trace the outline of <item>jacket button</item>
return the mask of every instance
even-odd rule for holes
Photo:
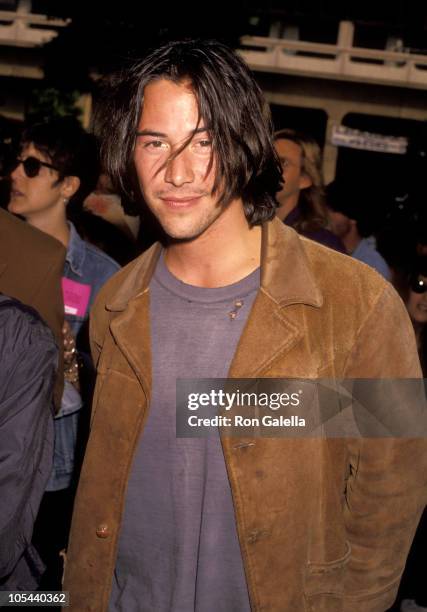
[[[109,529],[107,524],[101,524],[97,527],[96,532],[97,537],[101,538],[105,538],[109,537],[110,533]]]

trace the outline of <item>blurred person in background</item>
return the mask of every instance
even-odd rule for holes
[[[54,439],[53,428],[53,392],[59,352],[52,332],[34,309],[1,293],[0,298],[0,590],[35,590],[38,586],[45,567],[31,542],[35,518],[52,468]]]
[[[120,268],[117,263],[99,249],[83,240],[78,234],[73,223],[67,220],[67,207],[78,209],[85,198],[95,187],[99,172],[98,152],[94,137],[84,131],[75,120],[63,119],[29,127],[22,135],[20,149],[11,178],[10,212],[20,215],[31,225],[60,241],[67,250],[62,280],[62,286],[65,312],[64,337],[64,363],[65,387],[60,410],[55,417],[55,449],[53,469],[36,523],[34,542],[48,568],[42,584],[47,589],[59,589],[62,570],[58,553],[66,544],[79,461],[85,441],[84,434],[88,410],[82,410],[91,399],[86,383],[91,370],[87,338],[87,325],[89,310],[100,288]]]
[[[405,271],[401,271],[396,282],[396,286],[405,303],[412,322],[414,327],[421,364],[425,378],[427,375],[427,255],[419,255],[412,263],[411,267]]]
[[[424,209],[424,202],[420,194],[416,197],[408,197],[403,200],[392,199],[392,205],[383,223],[378,228],[376,235],[377,249],[387,262],[392,274],[392,283],[400,287],[402,280],[402,270],[409,270],[418,256],[427,256],[427,213]]]
[[[93,214],[103,218],[119,228],[126,235],[132,240],[135,241],[137,237],[139,229],[139,218],[136,214],[128,215],[122,203],[122,199],[120,195],[116,193],[107,174],[101,172],[95,189],[85,198],[83,206],[85,210],[92,212]]]
[[[143,251],[149,248],[159,237],[162,230],[144,202],[135,203],[125,194],[120,195],[115,191],[110,179],[107,174],[101,173],[95,190],[85,199],[82,212],[76,221],[80,232],[85,238],[106,252],[123,266]]]
[[[9,186],[7,178],[8,159],[9,155],[10,147],[6,144],[0,141],[0,208],[5,208],[9,199]]]
[[[303,235],[338,251],[345,253],[345,248],[341,241],[328,228],[328,220],[325,205],[324,185],[321,166],[321,150],[316,141],[310,136],[292,129],[283,129],[275,133],[275,147],[282,166],[283,187],[276,195],[278,203],[276,214],[282,221]]]
[[[349,255],[363,262],[377,270],[387,280],[391,280],[391,270],[384,259],[377,250],[375,237],[370,234],[364,223],[364,213],[361,209],[361,203],[366,196],[362,193],[361,188],[342,178],[329,183],[326,189],[326,201],[331,230],[341,239]]]
[[[70,217],[78,233],[83,239],[101,250],[123,267],[139,254],[135,240],[127,235],[115,224],[111,222],[104,217],[93,213],[83,209],[75,216]]]
[[[414,327],[420,359],[424,377],[427,377],[427,255],[415,257],[411,265],[401,268],[396,275],[396,286],[405,304]],[[411,549],[403,577],[399,594],[403,600],[400,608],[401,612],[427,612],[427,589],[426,576],[427,554],[427,510],[424,510]]]
[[[80,235],[86,240],[101,249],[121,265],[126,265],[140,253],[137,247],[137,239],[140,220],[138,214],[127,214],[123,205],[121,196],[114,191],[109,178],[106,174],[101,173],[95,188],[84,200],[82,208],[72,215],[71,217]]]

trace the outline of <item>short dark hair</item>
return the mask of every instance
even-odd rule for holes
[[[99,137],[104,170],[109,174],[116,189],[131,198],[137,185],[133,160],[133,155],[138,124],[143,106],[144,89],[149,82],[163,78],[179,83],[188,80],[196,97],[199,110],[199,119],[203,119],[210,132],[217,164],[217,174],[213,192],[220,190],[219,201],[225,205],[234,198],[241,197],[244,203],[246,216],[251,226],[273,217],[276,209],[275,193],[280,189],[281,179],[280,163],[274,148],[270,111],[261,91],[244,61],[232,50],[218,41],[210,40],[185,40],[166,43],[129,68],[108,78],[102,85],[99,106],[95,115],[95,131]]]
[[[94,190],[99,176],[100,167],[98,147],[95,136],[85,131],[78,121],[73,118],[64,117],[47,122],[35,124],[29,127],[23,132],[20,142],[21,149],[30,143],[47,158],[58,171],[60,182],[67,176],[77,176],[80,180],[80,187],[70,200],[70,204],[80,204],[90,192]]]

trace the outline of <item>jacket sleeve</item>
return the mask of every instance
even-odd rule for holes
[[[0,402],[0,587],[13,571],[31,542],[34,521],[52,467],[53,449],[53,430],[52,391],[57,362],[57,350],[50,332],[44,328],[45,334],[37,338],[37,342],[15,354],[11,363],[10,353],[1,351],[2,373]],[[4,380],[4,371],[8,372],[8,379]],[[7,368],[3,367],[7,357]]]
[[[35,308],[53,332],[59,351],[59,361],[54,390],[54,403],[57,412],[60,409],[64,383],[63,364],[63,340],[62,329],[64,321],[64,309],[61,280],[63,274],[66,251],[58,243],[58,248],[55,252],[55,257],[51,257],[51,265],[46,271],[44,278],[31,302],[31,306]]]
[[[352,550],[345,586],[345,612],[383,612],[393,604],[410,546],[422,511],[427,501],[427,442],[422,436],[410,438],[403,436],[397,437],[365,437],[349,440],[350,475],[347,482],[344,512],[347,535]],[[346,378],[395,379],[416,379],[415,386],[422,385],[421,374],[413,330],[404,305],[391,286],[386,286],[359,330],[355,343],[348,357],[345,374]],[[426,418],[424,394],[418,396],[423,405],[418,407],[424,427]],[[408,414],[414,407],[409,405],[412,399],[408,398]]]

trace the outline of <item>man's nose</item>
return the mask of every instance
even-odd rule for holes
[[[186,147],[184,150],[172,156],[166,164],[165,181],[177,187],[179,187],[183,185],[194,181],[194,173],[191,158],[191,154]]]

